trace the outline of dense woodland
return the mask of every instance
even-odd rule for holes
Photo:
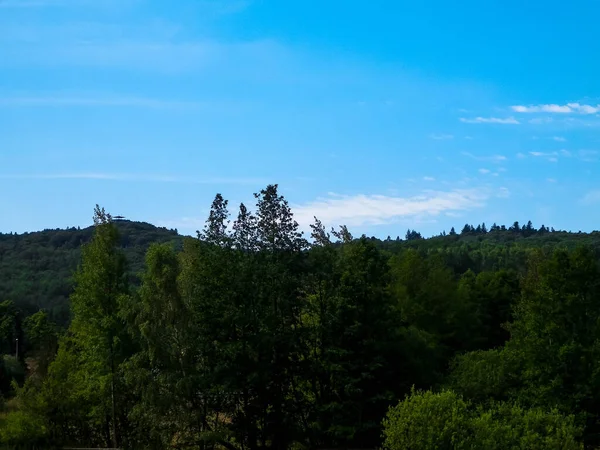
[[[217,194],[204,229],[194,238],[144,224],[116,220],[97,206],[92,228],[0,236],[0,363],[0,442],[10,448],[89,447],[228,450],[347,448],[430,449],[600,449],[600,233],[569,233],[531,225],[470,225],[425,240],[416,230],[408,230],[403,239],[354,237],[345,226],[329,231],[315,218],[310,237],[302,235],[286,201],[272,184],[255,195],[256,204],[252,211],[243,204],[230,216],[227,201]]]

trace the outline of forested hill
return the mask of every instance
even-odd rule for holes
[[[380,240],[351,234],[345,226],[329,231],[317,219],[311,227],[310,242],[303,236],[286,200],[278,192],[275,184],[255,194],[255,213],[242,204],[232,218],[227,201],[217,193],[200,239],[180,237],[178,233],[144,224],[117,221],[97,206],[92,230],[64,230],[0,237],[3,290],[11,296],[0,302],[0,445],[17,448],[105,447],[130,449],[283,450],[310,448],[385,448],[389,450],[454,448],[599,449],[600,441],[600,233],[566,233],[532,225],[470,225],[427,239],[411,229],[402,238]],[[59,328],[43,310],[32,314],[20,305],[44,306],[56,315],[70,307]]]
[[[72,276],[80,260],[81,246],[92,238],[95,229],[91,226],[86,228],[51,229],[23,234],[0,234],[0,301],[10,300],[27,315],[44,308],[55,322],[64,325],[68,322],[69,312],[68,298],[72,290]],[[444,254],[446,261],[458,276],[469,269],[477,272],[511,266],[516,269],[524,268],[529,248],[545,248],[549,250],[559,247],[572,248],[583,245],[600,250],[600,232],[590,233],[555,231],[542,225],[539,229],[532,227],[531,222],[523,226],[515,223],[510,227],[493,225],[488,229],[484,224],[475,226],[465,225],[458,233],[453,230],[431,238],[424,238],[416,230],[409,230],[402,237],[379,239],[371,238],[381,249],[393,254],[408,248],[416,248],[428,253],[437,252]],[[155,226],[149,223],[120,220],[115,222],[120,234],[120,242],[128,261],[132,280],[137,285],[137,275],[143,268],[144,256],[151,243],[173,242],[179,248],[183,238],[177,231]]]
[[[67,324],[69,313],[68,298],[73,289],[72,276],[81,259],[81,246],[91,240],[95,228],[91,226],[86,228],[48,229],[43,231],[20,234],[0,234],[0,301],[10,300],[27,315],[42,309],[47,310],[54,321],[61,324]],[[141,271],[145,254],[151,243],[175,242],[179,247],[182,238],[176,231],[154,226],[148,223],[121,220],[115,222],[120,234],[120,244],[126,254],[129,265],[129,270],[133,277]]]

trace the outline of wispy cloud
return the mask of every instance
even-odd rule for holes
[[[514,117],[502,118],[491,117],[487,118],[481,117],[476,117],[474,118],[460,118],[460,121],[464,123],[476,124],[481,123],[505,124],[519,124],[520,122],[516,119]]]
[[[543,158],[550,162],[557,162],[558,160],[557,155],[558,157],[558,152],[554,151],[552,152],[548,152],[532,151],[528,153],[534,157],[539,158]]]
[[[547,157],[556,156],[559,154],[556,152],[546,152],[532,151],[528,153],[531,154],[529,155],[536,157]]]
[[[511,107],[512,110],[519,113],[552,113],[567,114],[571,113],[588,114],[594,114],[600,111],[600,105],[595,106],[591,105],[576,103],[568,103],[564,105],[552,104],[528,105],[530,106],[520,105],[515,105]]]
[[[454,136],[450,134],[434,134],[430,135],[430,138],[436,140],[450,140],[454,138]]]
[[[538,117],[536,118],[531,119],[528,121],[530,124],[539,125],[553,122],[555,120],[551,117]]]
[[[599,153],[597,150],[582,149],[577,152],[577,156],[581,161],[588,162],[597,162]]]
[[[471,153],[467,152],[461,152],[462,155],[478,161],[484,161],[496,163],[501,163],[507,160],[506,156],[502,155],[493,155],[489,156],[481,155],[475,155]]]
[[[497,194],[497,197],[503,198],[507,198],[510,197],[510,191],[508,188],[504,187],[500,187]]]
[[[208,103],[185,101],[167,100],[154,98],[109,96],[85,97],[40,96],[32,97],[0,97],[0,106],[9,107],[9,106],[16,107],[130,107],[159,109],[168,108],[166,109],[195,108],[215,106]]]
[[[173,183],[192,184],[217,184],[264,185],[267,181],[263,179],[254,178],[198,177],[187,177],[167,175],[145,174],[107,173],[95,172],[80,172],[76,173],[47,173],[25,174],[0,174],[0,179],[25,180],[98,180],[111,181],[134,182]]]
[[[4,8],[9,9],[38,8],[73,8],[90,7],[99,8],[112,7],[120,7],[127,6],[139,2],[139,0],[0,0],[0,9]]]
[[[362,195],[348,196],[333,194],[302,205],[294,206],[294,215],[299,223],[306,226],[314,221],[314,215],[325,224],[333,226],[344,224],[350,226],[377,225],[393,223],[401,219],[429,217],[448,212],[469,210],[475,208],[483,207],[490,196],[489,192],[483,189],[474,189],[472,190],[455,190],[447,192],[433,191],[428,191],[421,195],[407,198],[378,195]]]
[[[0,0],[0,8],[32,8],[51,7],[55,7],[76,6],[82,4],[89,3],[93,3],[79,0],[75,1],[71,0]]]
[[[600,190],[592,190],[587,193],[580,199],[580,203],[583,205],[590,205],[600,203]]]
[[[566,138],[559,136],[554,136],[551,138],[555,141],[560,142],[566,142]]]
[[[138,24],[129,24],[94,22],[75,22],[57,25],[45,23],[24,25],[16,23],[4,26],[0,35],[0,46],[3,50],[3,57],[0,61],[0,66],[39,66],[121,68],[158,71],[166,73],[178,73],[184,71],[195,71],[234,74],[242,68],[245,76],[266,76],[265,72],[280,72],[294,63],[290,50],[271,39],[225,41],[207,36],[194,39],[188,38],[179,25],[160,21]],[[202,10],[197,13],[208,21],[212,15]],[[230,67],[238,67],[236,72]],[[221,2],[209,2],[216,5]]]
[[[92,7],[96,8],[129,6],[141,2],[141,0],[0,0],[0,8],[11,8],[15,9],[20,8],[71,8]],[[243,11],[253,3],[249,0],[196,0],[193,5],[203,12],[208,13],[222,15],[234,14]]]
[[[484,174],[489,174],[490,172],[490,170],[485,168],[481,168],[477,171],[479,171],[479,173]]]
[[[435,181],[435,178],[430,176],[424,176],[423,179],[425,181]]]
[[[552,178],[547,178],[547,182],[552,183],[556,183],[557,181],[556,179]]]

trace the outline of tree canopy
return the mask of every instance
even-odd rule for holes
[[[311,448],[465,449],[470,448],[513,449],[596,448],[600,443],[600,345],[600,271],[598,234],[577,234],[534,228],[530,220],[506,226],[469,225],[429,239],[410,229],[403,239],[354,237],[346,225],[329,230],[317,217],[306,237],[276,184],[256,192],[254,208],[241,204],[231,215],[229,202],[217,193],[204,226],[195,237],[180,237],[176,232],[114,219],[97,206],[92,229],[0,237],[1,261],[0,306],[0,444],[18,448],[62,446],[146,449],[189,448],[241,450]],[[58,296],[44,287],[53,279],[62,286]]]

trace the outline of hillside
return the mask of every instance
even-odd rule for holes
[[[83,229],[76,228],[49,230],[20,234],[0,234],[0,300],[11,300],[27,314],[46,308],[53,320],[61,324],[67,324],[69,315],[68,298],[72,290],[72,275],[79,263],[81,254],[81,245],[89,242],[95,229],[91,226]],[[121,236],[120,243],[126,254],[130,267],[130,272],[135,276],[143,267],[144,254],[152,242],[180,242],[181,238],[176,231],[158,227],[147,223],[127,221],[115,221]]]
[[[20,234],[0,234],[0,301],[11,300],[28,315],[40,309],[46,309],[53,320],[60,324],[67,324],[69,316],[68,298],[72,290],[72,275],[80,261],[81,245],[89,241],[93,235],[93,226],[82,229],[74,228],[49,230]],[[484,233],[474,228],[470,231],[464,230],[459,234],[447,234],[424,239],[415,231],[410,231],[404,238],[380,240],[372,237],[372,241],[383,250],[392,254],[398,253],[407,248],[415,248],[426,253],[441,253],[447,263],[458,276],[471,268],[475,273],[510,266],[516,269],[523,269],[530,249],[574,248],[581,245],[600,251],[600,232],[584,233],[574,233],[562,231],[536,230],[502,228]],[[143,268],[145,252],[152,243],[174,242],[178,248],[184,238],[174,230],[169,230],[146,222],[115,221],[121,236],[121,245],[127,257],[132,278],[135,283],[138,274]]]
[[[2,237],[2,282],[21,312],[10,301],[0,302],[0,399],[0,443],[14,447],[191,448],[263,449],[322,448],[381,448],[383,435],[387,448],[455,448],[454,435],[468,448],[531,448],[531,442],[545,442],[540,448],[600,448],[600,346],[600,233],[570,233],[531,225],[470,225],[427,239],[410,229],[402,239],[354,238],[345,227],[329,232],[319,221],[312,227],[312,246],[302,236],[286,201],[272,184],[257,194],[256,214],[243,210],[232,224],[226,201],[219,193],[213,201],[202,242],[148,224],[114,221],[97,207],[92,230],[59,230]],[[58,328],[39,307],[45,307],[67,327]],[[70,280],[80,261],[76,286]],[[167,242],[145,252],[151,242]]]

